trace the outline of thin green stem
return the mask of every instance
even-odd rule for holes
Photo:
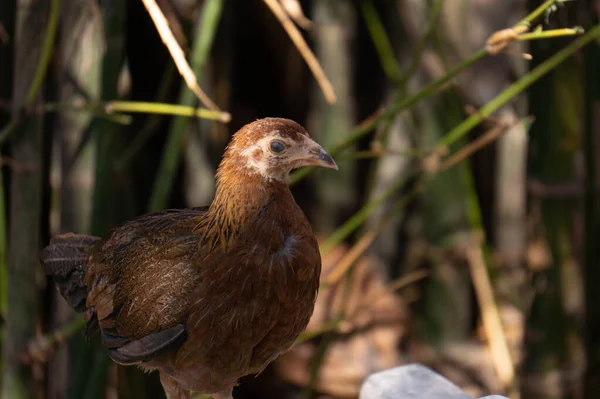
[[[110,115],[121,112],[172,115],[218,120],[220,116],[220,112],[210,110],[203,108],[197,108],[189,106],[165,103],[149,102],[123,101],[111,101],[103,103],[88,103],[76,104],[54,103],[43,104],[42,109],[45,112],[55,112],[67,110],[97,112],[101,112]]]
[[[151,102],[121,101],[110,101],[103,103],[86,103],[78,104],[56,103],[50,103],[44,104],[41,108],[43,112],[55,112],[71,110],[74,111],[82,111],[94,113],[101,117],[108,118],[115,117],[110,121],[123,124],[130,124],[130,117],[119,113],[144,113],[162,115],[171,115],[187,117],[192,117],[213,120],[221,120],[222,113],[204,108],[198,108],[186,105],[171,104],[167,103]]]
[[[152,135],[156,133],[158,125],[162,119],[162,115],[156,114],[149,117],[139,132],[133,139],[114,163],[114,167],[116,171],[122,171],[135,157],[141,150],[148,141]],[[163,74],[158,92],[155,98],[157,102],[162,102],[166,97],[174,79],[176,70],[174,64],[169,64]]]
[[[544,13],[550,7],[556,3],[560,3],[564,1],[565,0],[548,0],[542,4],[522,20],[518,22],[515,26],[522,25],[522,24],[529,25],[532,21],[536,19]]]
[[[360,210],[347,220],[344,224],[334,231],[320,247],[321,252],[324,256],[332,249],[341,242],[362,225],[368,216],[374,211],[384,202],[393,196],[403,187],[410,178],[416,177],[418,170],[415,170],[403,179],[400,179],[393,184],[386,190],[378,196],[364,205]]]
[[[0,145],[6,141],[9,138],[13,131],[17,126],[18,125],[15,118],[13,118],[8,122],[2,130],[0,130]]]
[[[391,44],[387,36],[382,22],[371,0],[360,2],[363,15],[369,33],[377,51],[382,66],[388,78],[393,82],[398,82],[401,75],[401,69],[397,61]]]
[[[204,108],[196,108],[189,106],[163,103],[145,102],[119,101],[112,101],[105,104],[106,113],[118,112],[145,113],[182,116],[189,117],[194,117],[206,119],[217,120],[221,120],[221,112],[211,110]]]
[[[67,111],[76,112],[87,112],[99,118],[105,119],[111,122],[124,125],[130,125],[132,121],[130,116],[114,112],[109,114],[106,109],[106,103],[83,103],[79,104],[67,103],[47,103],[40,106],[41,112],[69,112]]]
[[[412,78],[418,67],[424,50],[431,35],[434,30],[436,23],[441,12],[444,0],[436,0],[430,12],[422,35],[413,51],[410,64],[406,72],[402,77],[398,85],[399,91],[399,96],[403,98],[405,96],[407,83]]]
[[[42,87],[54,48],[54,42],[56,37],[60,12],[61,0],[52,0],[49,17],[39,62],[35,74],[28,91],[23,106],[28,107],[33,105]],[[0,132],[0,146],[6,141],[18,126],[18,116],[13,116],[13,119]]]
[[[518,36],[518,40],[521,41],[534,40],[552,38],[566,36],[580,35],[586,32],[581,28],[565,28],[563,29],[556,29],[544,31],[525,33]]]
[[[42,49],[42,53],[39,61],[35,75],[28,92],[25,101],[25,106],[31,106],[35,101],[42,87],[54,48],[54,44],[57,32],[59,18],[60,16],[61,0],[52,0],[49,18]]]

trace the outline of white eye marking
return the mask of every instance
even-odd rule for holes
[[[271,141],[276,140],[289,147],[292,143],[275,133],[279,133],[276,131],[270,135],[262,138],[249,147],[240,152],[240,155],[246,159],[246,167],[254,170],[263,177],[268,180],[278,180],[283,182],[288,179],[287,173],[275,174],[273,170],[269,170],[270,165],[269,161],[272,160],[274,155],[270,149]],[[255,155],[258,149],[264,156],[260,157],[253,156],[254,153]]]

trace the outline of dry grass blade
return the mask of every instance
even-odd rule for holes
[[[483,326],[487,336],[493,363],[501,383],[504,387],[508,387],[513,383],[515,372],[506,337],[501,320],[497,305],[495,301],[492,287],[486,267],[481,246],[476,243],[471,243],[466,250],[466,255],[470,271],[478,302],[480,306]]]
[[[299,31],[281,5],[278,0],[263,0],[280,22],[292,41],[307,63],[319,85],[326,99],[329,104],[334,104],[337,100],[333,86],[326,76],[320,64]]]
[[[287,14],[301,27],[306,30],[312,29],[313,24],[304,14],[301,6],[298,0],[280,0],[282,6]]]
[[[486,132],[471,143],[457,151],[442,163],[441,169],[445,170],[459,163],[469,157],[476,152],[495,141],[499,137],[508,130],[512,126],[505,124],[499,124]]]
[[[372,293],[366,297],[364,301],[364,305],[358,309],[355,313],[357,313],[365,307],[373,306],[380,299],[384,297],[387,293],[391,293],[400,290],[413,284],[429,276],[430,273],[426,270],[422,269],[418,269],[410,272],[394,280],[385,287],[380,291]]]
[[[142,1],[153,21],[162,40],[167,47],[174,61],[178,70],[188,86],[205,106],[212,110],[220,112],[220,120],[223,122],[229,122],[231,118],[230,114],[221,110],[204,92],[199,86],[195,75],[186,59],[183,51],[173,34],[166,18],[155,0],[142,0]]]
[[[327,276],[326,283],[329,286],[336,284],[347,272],[352,266],[364,253],[373,242],[382,228],[366,232],[355,244],[351,249],[338,263],[333,271]],[[387,226],[386,222],[385,226]]]

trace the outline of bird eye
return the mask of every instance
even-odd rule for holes
[[[270,148],[273,153],[280,153],[284,151],[285,150],[285,146],[279,141],[275,141],[277,140],[270,142]]]

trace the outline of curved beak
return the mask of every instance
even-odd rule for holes
[[[332,157],[317,143],[312,140],[308,139],[304,147],[305,153],[299,160],[302,166],[318,166],[338,170],[338,166]]]

